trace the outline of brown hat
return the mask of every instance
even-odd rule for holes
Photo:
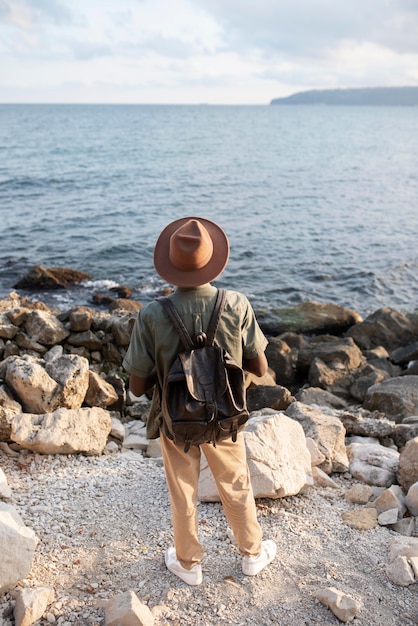
[[[164,228],[157,241],[154,251],[154,266],[159,275],[170,284],[183,287],[194,287],[211,281],[221,274],[227,264],[229,257],[229,243],[226,233],[215,223],[204,218],[196,217],[186,217],[174,221]]]

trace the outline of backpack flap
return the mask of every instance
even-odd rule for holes
[[[189,352],[184,352],[179,354],[186,380],[188,390],[190,394],[195,400],[209,404],[214,404],[217,398],[221,396],[225,393],[227,386],[227,381],[226,372],[222,362],[222,353],[219,348],[211,346],[207,346],[202,349],[196,349]]]

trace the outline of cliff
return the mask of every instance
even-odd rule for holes
[[[297,104],[310,105],[316,104],[321,105],[378,106],[418,106],[418,86],[416,87],[381,87],[367,88],[345,89],[321,90],[314,90],[296,93],[290,96],[282,98],[276,98],[271,101],[270,105],[293,105]]]

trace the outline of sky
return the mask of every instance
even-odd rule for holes
[[[418,0],[0,0],[0,102],[208,104],[269,104],[272,99],[305,90],[383,86],[418,85]]]

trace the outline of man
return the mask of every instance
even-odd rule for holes
[[[130,374],[130,392],[139,397],[154,386],[153,402],[147,424],[147,437],[152,438],[160,437],[163,458],[171,505],[175,547],[169,548],[164,556],[167,568],[189,585],[199,585],[202,581],[201,563],[204,555],[198,536],[197,496],[201,451],[205,455],[215,480],[227,519],[236,539],[242,558],[242,570],[245,575],[256,575],[275,558],[276,544],[270,540],[263,541],[249,476],[243,434],[239,433],[236,443],[230,439],[218,442],[215,447],[209,443],[191,447],[187,453],[164,434],[159,400],[164,380],[178,353],[183,349],[178,335],[161,304],[154,300],[140,310],[133,331],[129,348],[124,359],[124,367]],[[170,297],[191,336],[206,331],[216,298],[217,289],[209,283],[221,274],[229,260],[229,241],[223,230],[215,223],[204,218],[186,217],[171,222],[158,237],[154,252],[154,266],[159,275],[169,283],[178,287]],[[264,375],[268,367],[265,352],[267,341],[258,325],[250,304],[243,294],[228,290],[225,306],[215,338],[216,344],[223,347],[244,369],[258,376]]]

